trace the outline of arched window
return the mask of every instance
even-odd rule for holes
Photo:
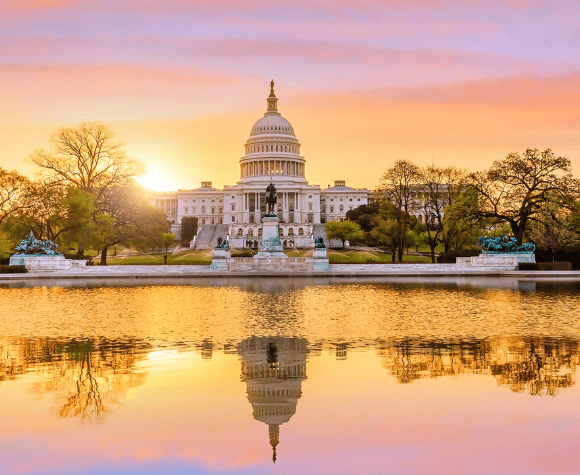
[[[334,213],[334,207],[332,206],[330,206],[330,213]]]
[[[206,211],[205,206],[202,206],[202,214],[205,214]]]
[[[293,228],[289,228],[288,232],[288,236],[292,236],[294,235],[294,231]]]
[[[299,233],[297,234],[302,235],[304,234],[303,228],[299,228]]]
[[[258,236],[261,237],[262,235],[262,228],[259,228],[258,231]]]
[[[344,210],[344,206],[342,205],[341,204],[339,208],[341,212]]]
[[[239,236],[243,236],[243,229],[241,228],[239,228],[237,232],[238,237]]]
[[[248,236],[253,236],[253,230],[251,227],[248,231]]]
[[[278,152],[278,145],[276,145],[276,152]]]

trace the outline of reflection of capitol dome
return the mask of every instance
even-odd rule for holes
[[[306,340],[297,338],[271,337],[251,337],[239,344],[238,351],[242,364],[241,380],[246,382],[248,399],[253,408],[253,415],[256,420],[266,423],[269,427],[270,442],[273,448],[273,461],[276,461],[276,446],[279,441],[279,426],[290,420],[296,409],[297,402],[301,395],[301,383],[306,377],[306,356],[308,352]]]

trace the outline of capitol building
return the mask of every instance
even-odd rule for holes
[[[199,248],[212,247],[218,235],[228,238],[231,246],[256,248],[261,237],[262,219],[266,213],[266,187],[272,182],[277,190],[276,214],[278,215],[281,241],[285,248],[303,248],[314,247],[314,238],[324,233],[323,226],[325,222],[345,219],[347,211],[369,202],[370,194],[368,190],[348,187],[343,180],[336,180],[335,185],[322,190],[319,185],[309,184],[306,178],[306,160],[301,154],[301,146],[289,121],[282,117],[277,106],[273,80],[265,114],[253,126],[245,146],[245,155],[239,160],[240,178],[235,185],[226,185],[222,190],[212,187],[212,181],[202,181],[201,187],[193,189],[181,189],[176,192],[157,193],[154,199],[154,206],[164,209],[177,239],[181,239],[181,220],[185,217],[198,217],[198,233],[191,245]]]

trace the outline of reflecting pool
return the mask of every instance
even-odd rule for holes
[[[531,282],[512,288],[460,285],[396,284],[323,284],[291,282],[281,286],[252,280],[237,286],[205,285],[145,286],[0,288],[0,474],[172,473],[215,474],[423,474],[474,473],[483,474],[580,473],[580,385],[576,384],[580,353],[580,285]]]

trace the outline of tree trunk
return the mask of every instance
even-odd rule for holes
[[[431,255],[432,263],[436,263],[435,256],[435,247],[437,246],[430,245],[431,253]]]
[[[101,257],[100,264],[101,266],[106,265],[107,265],[107,256],[108,246],[104,246],[101,251]]]
[[[342,249],[345,249],[345,240],[342,240]]]
[[[75,257],[78,259],[83,257],[84,253],[84,249],[85,247],[84,242],[80,242],[78,248],[77,252]]]

